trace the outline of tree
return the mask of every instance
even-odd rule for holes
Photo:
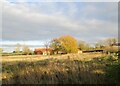
[[[60,40],[56,38],[52,40],[50,46],[54,51],[55,52],[58,54],[58,51],[64,51],[64,49],[62,45],[61,44]]]
[[[78,46],[80,50],[89,50],[90,48],[89,44],[84,41],[79,41]]]
[[[58,39],[61,45],[67,53],[77,53],[78,51],[78,43],[77,39],[76,39],[73,37],[69,35],[64,35],[66,36],[62,36]]]
[[[15,53],[20,53],[21,44],[20,46],[19,42],[17,45],[16,43]]]
[[[47,50],[49,47],[49,42],[45,42],[44,45]]]
[[[23,54],[28,55],[33,53],[31,51],[27,45],[23,45],[23,49],[22,50]]]
[[[105,51],[112,52],[118,52],[118,47],[114,45],[116,45],[118,41],[116,38],[107,38],[107,39],[99,41],[98,42],[96,45],[97,45],[97,48],[107,50]]]
[[[50,42],[45,42],[44,45],[46,50],[47,56],[49,54],[48,49],[50,46]]]
[[[4,51],[2,50],[4,49],[0,48],[0,54]]]
[[[105,42],[102,40],[98,41],[95,45],[95,48],[98,49],[103,49],[105,46]]]
[[[106,44],[106,45],[111,46],[115,45],[116,44],[118,40],[115,38],[109,38],[105,40]]]

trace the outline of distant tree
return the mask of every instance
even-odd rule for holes
[[[4,49],[0,48],[0,54],[4,51],[2,50]]]
[[[69,35],[64,35],[66,36],[62,36],[59,38],[58,39],[61,45],[67,53],[77,53],[78,49],[78,43],[77,39],[76,39],[73,37]]]
[[[95,46],[97,47],[106,46],[114,46],[116,43],[117,45],[118,39],[114,38],[106,38],[108,39],[100,40],[98,41]]]
[[[105,44],[103,40],[98,41],[95,45],[95,49],[103,49],[105,46]]]
[[[114,38],[106,38],[108,39],[101,40],[96,43],[97,50],[98,48],[100,49],[107,50],[105,51],[112,52],[118,52],[118,47],[114,45],[116,45],[118,41],[118,39]]]
[[[78,44],[77,39],[76,39],[73,37],[69,35],[66,35],[62,36],[58,38],[53,39],[51,42],[50,46],[54,51],[58,53],[58,51],[62,51],[68,53],[77,53],[78,49]]]
[[[112,46],[118,42],[119,41],[115,38],[109,38],[105,40],[106,45],[111,46]]]
[[[44,45],[47,50],[49,47],[49,42],[45,42]]]
[[[89,50],[90,49],[90,45],[84,41],[79,41],[78,44],[79,49],[84,50]]]
[[[13,52],[17,53],[20,53],[20,50],[21,46],[18,42],[16,45],[15,51]]]
[[[59,39],[56,38],[51,41],[50,46],[54,51],[55,52],[58,54],[59,51],[65,51],[64,48],[61,43]]]
[[[45,42],[44,45],[45,46],[47,55],[49,54],[48,49],[50,46],[50,42]]]
[[[28,46],[26,45],[21,46],[24,48],[22,50],[23,54],[27,55],[32,54],[32,53]]]

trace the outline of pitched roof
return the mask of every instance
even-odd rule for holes
[[[52,49],[50,48],[45,49],[47,48],[36,48],[35,50],[36,52],[40,52],[41,50],[41,52],[48,51],[52,51]]]

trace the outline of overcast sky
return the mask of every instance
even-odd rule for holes
[[[30,0],[23,0],[23,2],[20,2],[20,0],[4,0],[2,14],[2,43],[5,45],[20,43],[22,44],[37,45],[41,45],[46,41],[48,41],[54,38],[58,37],[62,35],[71,35],[76,38],[80,40],[83,40],[89,42],[95,42],[99,40],[111,37],[117,37],[118,35],[118,3],[116,2],[34,2]]]

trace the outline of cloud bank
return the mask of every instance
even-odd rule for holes
[[[117,22],[118,16],[118,3],[116,2],[88,2],[90,3],[84,2],[16,2],[4,1],[3,5],[2,16],[2,38],[4,43],[10,43],[6,41],[18,42],[23,41],[39,41],[42,43],[43,41],[50,40],[53,38],[59,37],[59,36],[68,34],[73,36],[78,39],[84,40],[90,42],[105,38],[112,37],[117,37],[118,35],[118,26]],[[29,42],[33,45],[35,43]]]

